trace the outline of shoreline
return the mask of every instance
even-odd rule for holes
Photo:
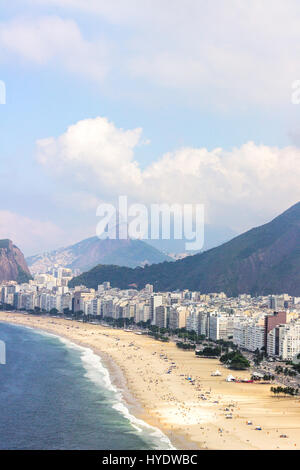
[[[0,323],[3,322],[11,324],[16,326],[20,326],[47,333],[52,335],[60,339],[69,341],[78,346],[91,350],[95,355],[99,356],[103,366],[108,371],[111,383],[121,395],[121,400],[125,405],[131,415],[153,428],[161,432],[168,439],[175,450],[189,450],[194,448],[193,443],[189,443],[184,437],[175,435],[167,429],[163,429],[159,421],[149,414],[143,406],[133,395],[128,386],[126,378],[120,366],[105,352],[95,348],[84,342],[76,341],[65,335],[54,333],[53,330],[39,327],[32,327],[25,323],[11,321],[2,319],[0,313]],[[49,317],[43,316],[41,318],[49,319]],[[26,313],[26,317],[31,315]]]
[[[177,437],[172,438],[168,435],[169,433],[164,431],[159,424],[154,418],[147,414],[147,410],[142,405],[134,396],[128,387],[127,381],[125,376],[119,365],[108,355],[104,352],[98,349],[92,348],[89,344],[82,342],[76,342],[65,336],[55,334],[44,329],[40,331],[44,331],[60,338],[66,339],[76,345],[90,350],[99,357],[103,366],[108,372],[111,384],[121,394],[121,402],[123,402],[131,415],[161,432],[169,439],[171,444],[177,449],[175,441],[183,441]],[[187,442],[182,449],[188,450],[190,448]],[[33,329],[38,330],[38,327]]]
[[[131,414],[151,426],[160,430],[178,450],[229,449],[300,449],[300,399],[275,397],[271,396],[270,385],[233,383],[226,382],[225,378],[229,372],[218,360],[196,358],[193,352],[179,350],[174,343],[160,343],[147,336],[91,324],[57,318],[7,312],[0,312],[0,321],[17,325],[28,326],[63,338],[83,347],[88,348],[98,355],[109,373],[112,383],[121,393],[125,404]],[[218,368],[222,373],[222,377],[211,377],[211,372]],[[236,374],[242,378],[249,376],[249,372],[241,371]],[[194,379],[194,385],[187,380],[187,375]],[[253,426],[246,425],[247,420],[252,420]],[[279,438],[281,434],[289,435],[286,439]],[[255,426],[262,426],[262,431],[255,430]],[[230,420],[225,416],[232,413]]]

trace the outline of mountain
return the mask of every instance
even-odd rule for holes
[[[123,240],[118,240],[106,239],[102,240],[97,237],[92,237],[68,247],[63,248],[39,255],[31,256],[26,259],[32,273],[45,272],[55,265],[77,269],[81,271],[87,270],[98,264],[112,264],[120,266],[136,267],[136,266],[161,262],[172,259],[153,247],[142,241],[129,239]]]
[[[94,287],[105,281],[110,281],[112,286],[127,288],[129,284],[135,284],[140,288],[144,287],[147,282],[153,284],[156,291],[163,291],[181,289],[197,290],[204,293],[224,291],[227,295],[235,296],[241,293],[248,293],[254,295],[262,295],[286,293],[296,296],[300,296],[300,203],[298,203],[267,224],[254,228],[222,245],[202,253],[187,257],[172,263],[167,262],[135,269],[121,268],[114,266],[97,266],[93,269],[72,280],[70,286],[84,284],[89,287]]]
[[[204,245],[202,251],[207,250],[220,245],[228,241],[237,235],[237,233],[227,227],[207,224],[205,224],[204,229]],[[197,252],[189,252],[185,250],[186,240],[182,239],[176,239],[172,238],[169,240],[161,239],[156,240],[147,240],[147,243],[161,251],[165,253],[171,254],[180,254],[193,255]]]
[[[25,260],[22,252],[15,246],[11,240],[7,239],[2,239],[0,242],[0,282],[13,280],[19,283],[28,282],[29,279],[31,279],[31,275]]]

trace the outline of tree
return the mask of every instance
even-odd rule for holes
[[[228,365],[231,369],[238,370],[244,370],[249,368],[250,364],[248,360],[244,357],[240,351],[232,351],[230,352],[225,354],[221,356],[220,361],[220,362],[228,364]]]
[[[275,395],[283,394],[285,395],[289,395],[293,396],[298,395],[299,391],[298,388],[288,387],[283,387],[279,386],[277,387],[271,387],[271,392]]]
[[[209,347],[203,347],[205,348],[201,351],[197,351],[196,354],[197,356],[212,357],[216,357],[220,356],[221,352],[221,348],[219,347],[214,347],[216,348],[211,347],[207,346]]]
[[[74,315],[77,320],[83,317],[84,313],[82,310],[78,310],[80,311],[76,311],[74,314]]]
[[[57,315],[59,313],[57,309],[56,308],[52,308],[49,313],[51,314],[49,315]]]
[[[184,342],[177,342],[176,345],[178,348],[186,350],[194,350],[196,346],[195,345],[195,344],[188,343]]]

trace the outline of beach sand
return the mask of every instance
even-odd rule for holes
[[[250,383],[229,383],[224,380],[230,372],[220,364],[219,360],[197,358],[193,351],[184,351],[177,348],[175,344],[158,342],[147,336],[101,326],[56,318],[0,312],[0,321],[23,325],[44,330],[66,338],[76,343],[90,348],[99,355],[110,372],[113,383],[122,390],[124,399],[134,415],[152,425],[160,428],[170,439],[177,449],[300,449],[300,400],[290,397],[274,397],[270,390],[270,385]],[[244,378],[249,377],[249,372],[231,372],[234,376]],[[210,373],[217,369],[222,373],[222,377],[212,377]],[[194,384],[190,383],[187,377],[192,377]],[[288,438],[280,438],[280,434],[286,434]],[[255,430],[255,426],[261,426],[262,430]],[[231,420],[225,417],[232,412]],[[172,373],[166,373],[172,366]],[[253,424],[247,425],[249,419]]]

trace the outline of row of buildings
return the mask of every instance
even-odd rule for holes
[[[253,297],[245,294],[235,298],[229,298],[223,293],[204,294],[189,291],[153,293],[153,286],[149,284],[142,290],[131,289],[123,290],[111,287],[109,281],[99,285],[97,289],[89,289],[84,286],[69,288],[68,283],[73,274],[70,269],[61,268],[50,273],[36,275],[29,283],[19,285],[14,282],[6,282],[1,285],[0,289],[2,304],[8,304],[19,310],[35,310],[49,312],[70,313],[116,319],[125,318],[135,323],[147,322],[162,328],[176,329],[183,328],[213,340],[230,340],[242,349],[253,351],[265,349],[269,356],[276,356],[292,361],[300,352],[300,299],[286,295],[261,297]]]

